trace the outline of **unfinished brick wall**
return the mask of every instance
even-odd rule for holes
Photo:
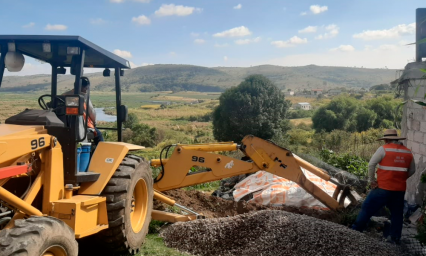
[[[401,124],[401,134],[408,139],[404,143],[408,148],[412,150],[416,164],[416,172],[407,182],[406,200],[411,204],[417,203],[421,205],[424,191],[424,186],[420,181],[421,176],[426,168],[426,108],[414,103],[409,99],[424,100],[423,98],[426,92],[425,87],[426,81],[422,81],[422,86],[419,87],[417,93],[415,92],[419,81],[410,83],[406,83],[404,91],[405,91],[405,100],[408,100],[404,107],[404,112]]]

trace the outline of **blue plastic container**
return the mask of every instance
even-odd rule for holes
[[[80,171],[80,160],[82,149],[83,148],[79,147],[77,149],[77,171]]]
[[[87,172],[88,166],[89,166],[90,158],[91,144],[89,143],[81,143],[81,151],[79,165],[79,172]]]

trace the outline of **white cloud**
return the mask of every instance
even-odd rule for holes
[[[300,15],[303,16],[307,15],[307,12],[301,12]]]
[[[253,43],[257,43],[261,41],[261,37],[255,37],[257,38],[249,39],[240,39],[235,41],[235,44],[239,45],[243,45]]]
[[[193,37],[197,37],[201,34],[192,32],[191,33],[190,35]]]
[[[192,14],[195,12],[200,12],[203,10],[200,8],[198,8],[180,5],[170,4],[163,4],[156,12],[155,10],[155,15],[160,17],[165,16],[170,16],[174,15],[179,16],[187,16]]]
[[[244,26],[240,26],[240,27],[233,28],[219,33],[214,34],[213,37],[242,37],[247,36],[252,34],[252,33],[248,28]]]
[[[311,5],[310,7],[310,11],[314,14],[318,14],[324,12],[328,10],[328,7],[326,6],[315,5]]]
[[[92,25],[101,25],[107,23],[106,20],[101,19],[103,18],[98,18],[96,19],[91,19],[90,22]]]
[[[136,64],[131,61],[130,60],[130,64],[131,68],[134,68],[146,66],[155,65],[152,63],[142,63],[139,65]]]
[[[398,50],[394,51],[390,55],[388,50],[380,49],[380,47],[374,48],[369,48],[369,50],[357,50],[352,52],[330,51],[315,53],[311,53],[290,55],[286,54],[285,56],[272,59],[263,60],[256,63],[250,63],[253,65],[265,64],[265,63],[273,65],[290,66],[303,66],[313,64],[323,66],[336,66],[353,67],[355,66],[360,67],[362,66],[366,68],[383,68],[386,66],[393,69],[403,69],[409,60],[412,59],[414,47],[409,47],[399,47]]]
[[[365,40],[372,40],[389,39],[398,38],[405,35],[410,35],[415,33],[416,26],[415,22],[410,24],[401,24],[396,26],[389,29],[379,30],[368,30],[361,32],[363,33],[354,34],[353,37],[354,38]]]
[[[377,48],[380,50],[387,51],[394,51],[398,49],[398,46],[394,45],[386,44],[385,45],[381,45]]]
[[[152,0],[134,0],[132,1],[143,3],[148,3]]]
[[[169,53],[169,55],[174,56],[176,55],[176,53],[172,51]]]
[[[196,44],[204,44],[205,42],[205,40],[201,39],[195,39],[194,42]]]
[[[300,44],[305,44],[309,41],[305,38],[303,38],[303,39],[296,36],[293,36],[293,37],[286,41],[273,41],[270,43],[278,48],[282,48],[293,47]]]
[[[128,51],[121,50],[117,49],[116,49],[112,52],[115,54],[123,58],[132,58],[132,54]]]
[[[233,7],[233,9],[237,9],[238,10],[242,8],[242,6],[243,5],[239,4],[238,5]]]
[[[230,45],[226,43],[224,44],[217,44],[217,42],[214,46],[214,47],[219,48],[227,47]]]
[[[27,24],[22,26],[24,28],[31,28],[35,26],[35,23],[33,22],[31,22]]]
[[[228,61],[228,57],[226,56],[223,57],[223,58],[225,62]]]
[[[298,31],[298,33],[313,33],[317,32],[317,26],[309,26],[303,29]]]
[[[315,37],[315,39],[319,40],[324,39],[332,38],[338,35],[340,30],[340,29],[337,25],[333,24],[331,24],[327,26],[326,25],[325,29],[327,32],[323,34],[321,34]]]
[[[351,52],[355,51],[355,48],[351,45],[340,45],[339,47],[331,49],[330,51],[336,51],[347,52]]]
[[[132,18],[132,22],[133,22],[139,25],[147,25],[151,24],[151,22],[150,18],[149,18],[144,15],[139,15],[141,16],[135,17]]]
[[[53,25],[49,24],[47,24],[45,28],[45,30],[56,31],[63,31],[67,29],[67,26],[58,24]]]
[[[111,3],[122,3],[125,1],[123,0],[110,0]]]

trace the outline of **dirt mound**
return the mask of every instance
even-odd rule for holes
[[[174,199],[178,203],[204,215],[208,218],[213,218],[234,216],[240,214],[256,211],[269,209],[280,210],[299,214],[303,214],[320,219],[335,221],[336,219],[336,214],[331,211],[324,211],[305,208],[301,208],[285,206],[275,207],[256,204],[243,201],[237,202],[223,199],[218,197],[210,196],[209,194],[198,191],[187,191],[179,189],[163,192],[163,193]],[[154,204],[154,209],[159,210],[164,210],[165,208],[161,202],[155,201]]]
[[[167,246],[171,247],[197,255],[259,255],[266,256],[287,255],[291,256],[316,255],[379,255],[396,256],[402,254],[396,246],[384,243],[358,232],[328,221],[320,220],[307,216],[290,213],[283,211],[266,210],[239,215],[234,217],[199,220],[182,223],[177,223],[164,230],[161,234]]]

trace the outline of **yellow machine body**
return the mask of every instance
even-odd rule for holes
[[[143,147],[125,143],[111,142],[100,142],[90,160],[89,171],[100,174],[96,181],[83,183],[78,187],[64,184],[63,156],[61,146],[54,136],[49,135],[43,126],[25,126],[0,124],[0,168],[13,166],[25,163],[29,164],[35,157],[41,161],[38,170],[28,170],[28,173],[0,180],[0,200],[15,209],[16,213],[6,228],[14,227],[14,220],[34,215],[39,216],[47,215],[52,216],[64,222],[74,230],[76,238],[86,237],[108,228],[106,198],[99,196],[128,152],[132,150],[141,150]],[[332,178],[326,173],[293,154],[289,150],[280,147],[271,142],[252,136],[246,136],[243,140],[241,145],[234,143],[220,143],[187,145],[177,144],[170,157],[166,159],[153,159],[150,165],[154,167],[165,167],[154,185],[154,198],[170,205],[177,205],[175,201],[160,192],[184,187],[263,170],[295,182],[332,210],[338,210],[343,208],[343,200],[347,196],[352,200],[351,195],[347,193],[347,188],[339,184],[333,196],[330,196],[306,178],[301,169],[302,167],[329,182]],[[34,175],[34,180],[24,198],[20,198],[3,187],[12,179],[21,177],[23,175]],[[151,215],[152,219],[170,222],[191,221],[201,216],[196,214],[183,215],[153,210]],[[234,151],[239,149],[252,160],[250,162],[215,153],[219,151]],[[204,171],[188,173],[193,166],[205,167]],[[35,201],[42,191],[42,201],[37,205]],[[32,141],[37,141],[36,146]]]
[[[89,171],[100,173],[99,179],[94,182],[83,183],[81,187],[76,187],[66,191],[64,182],[63,159],[61,146],[55,137],[48,135],[43,126],[27,126],[0,124],[0,167],[7,167],[30,162],[32,158],[37,157],[40,161],[41,165],[35,174],[33,169],[24,175],[34,175],[34,180],[23,200],[3,187],[9,180],[21,177],[21,175],[0,180],[0,200],[17,210],[13,220],[33,215],[40,216],[46,215],[55,217],[65,222],[75,231],[75,237],[80,238],[94,234],[108,227],[108,221],[105,197],[98,196],[102,191],[118,166],[129,151],[143,148],[144,147],[118,142],[100,142],[90,162]],[[43,195],[40,207],[34,206],[34,201],[39,193]],[[14,227],[14,221],[10,221],[6,228]],[[31,143],[37,140],[37,145]]]
[[[295,182],[321,202],[332,210],[338,210],[344,208],[344,200],[347,196],[353,203],[356,199],[350,194],[349,187],[344,186],[332,180],[328,174],[300,158],[294,155],[288,150],[268,141],[252,136],[246,136],[242,141],[240,146],[234,143],[207,144],[187,145],[177,144],[169,159],[155,159],[151,160],[151,166],[158,167],[164,166],[163,174],[161,174],[158,182],[154,184],[154,189],[162,191],[189,186],[243,174],[252,173],[262,170],[290,180]],[[321,178],[327,181],[333,182],[338,186],[332,197],[306,178],[301,168],[302,167]],[[244,154],[253,161],[249,162],[214,153],[216,151],[233,151],[237,149],[240,148]],[[157,192],[153,196],[166,204],[172,205],[175,203],[169,200]],[[193,173],[189,173],[190,168],[195,166],[208,168],[206,170]],[[159,220],[170,219],[170,216],[159,216],[159,213],[152,217]]]

